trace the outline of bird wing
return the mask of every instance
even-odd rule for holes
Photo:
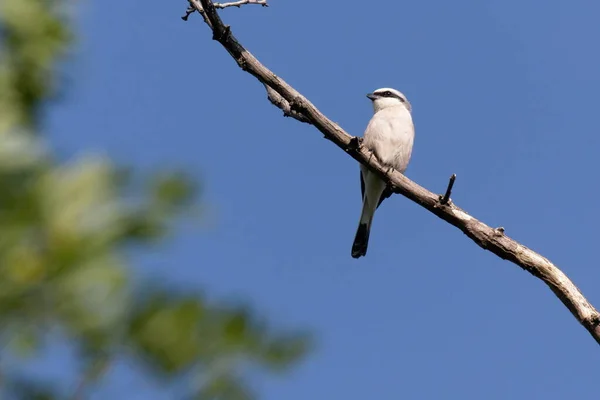
[[[388,184],[384,190],[379,200],[377,207],[378,208],[385,199],[390,197],[393,193],[393,192],[390,186]]]
[[[389,185],[384,189],[384,190],[379,200],[377,207],[378,208],[385,199],[390,197],[393,193],[393,192]],[[362,171],[358,171],[360,172],[361,193],[361,198],[364,200],[365,185],[363,177]]]
[[[359,170],[360,175],[361,193],[361,197],[364,201],[365,184],[364,182],[362,170]]]

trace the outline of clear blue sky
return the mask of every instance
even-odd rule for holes
[[[267,101],[262,85],[237,67],[197,15],[185,23],[180,20],[186,1],[131,2],[110,0],[83,2],[78,8],[81,39],[68,71],[69,90],[63,102],[49,110],[50,133],[60,154],[71,155],[83,149],[103,152],[143,170],[167,165],[185,168],[204,184],[205,224],[201,229],[182,228],[172,241],[135,261],[138,269],[182,287],[204,287],[212,297],[247,300],[278,326],[310,329],[318,340],[314,352],[289,375],[252,382],[264,400],[346,399],[597,399],[600,348],[544,285],[519,268],[479,248],[462,233],[399,195],[385,201],[375,217],[368,256],[357,261],[349,255],[361,207],[357,164],[312,127],[286,118]],[[373,2],[271,0],[269,8],[249,6],[220,13],[244,45],[272,70],[290,83],[351,134],[361,135],[372,112],[366,92],[389,85],[406,93],[413,106],[417,137],[407,176],[433,191],[442,192],[451,173],[458,175],[452,199],[461,207],[488,224],[505,227],[507,234],[551,259],[569,275],[593,304],[600,306],[598,183],[600,60],[598,49],[600,2],[588,0],[422,1],[384,0]],[[130,399],[165,399],[170,398],[121,365],[99,398],[127,393]]]

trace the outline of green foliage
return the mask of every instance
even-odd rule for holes
[[[60,332],[62,338],[75,346],[82,369],[79,391],[73,398],[82,398],[89,386],[98,383],[114,357],[132,357],[150,375],[162,381],[190,376],[196,390],[189,396],[200,399],[251,399],[251,394],[243,384],[243,373],[248,367],[259,366],[278,371],[290,366],[306,352],[308,343],[306,335],[281,333],[269,327],[248,308],[209,302],[200,294],[180,294],[159,285],[134,285],[124,248],[143,249],[161,240],[172,231],[175,221],[194,207],[199,190],[189,177],[180,172],[160,171],[143,179],[136,179],[106,158],[88,154],[80,155],[69,162],[57,161],[41,136],[38,113],[58,89],[56,64],[69,48],[71,34],[64,12],[67,2],[56,0],[3,0],[0,4],[0,334],[3,357],[34,357],[47,346],[48,332]],[[0,370],[0,398],[53,399],[65,388]]]
[[[0,31],[2,42],[0,50],[0,104],[0,132],[15,124],[33,124],[37,122],[40,101],[48,99],[55,89],[55,65],[57,58],[65,52],[70,42],[71,34],[61,14],[65,10],[66,2],[54,0],[4,0],[0,5],[2,24]]]

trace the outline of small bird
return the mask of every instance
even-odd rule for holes
[[[374,110],[374,115],[371,119],[364,133],[362,144],[371,151],[383,165],[402,173],[406,170],[411,156],[414,138],[414,127],[411,114],[411,105],[402,93],[392,88],[382,88],[366,95],[372,102]],[[363,203],[361,215],[351,254],[354,259],[366,255],[371,227],[374,213],[383,200],[391,196],[392,192],[377,175],[361,164],[360,168],[361,188]]]

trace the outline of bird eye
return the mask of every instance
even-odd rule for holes
[[[385,91],[387,92],[384,92],[384,96],[389,97],[393,96],[391,95],[393,94],[389,91]]]

